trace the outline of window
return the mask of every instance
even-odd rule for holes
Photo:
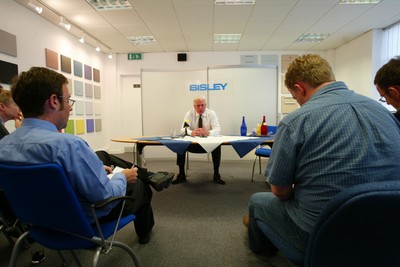
[[[382,58],[383,62],[387,62],[388,61],[395,56],[396,56],[400,55],[400,22],[397,23],[392,25],[383,30],[383,51]]]

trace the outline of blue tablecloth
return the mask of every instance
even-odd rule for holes
[[[159,142],[167,147],[172,151],[178,154],[184,154],[192,142],[190,141],[179,139],[170,139],[170,137],[164,136],[158,137],[152,137],[138,138],[137,140],[155,141]],[[230,143],[239,156],[242,158],[256,147],[269,140],[273,140],[273,137],[258,137],[256,138],[248,139],[244,140],[230,141]]]
[[[233,141],[230,142],[232,146],[237,153],[240,157],[241,158],[248,154],[251,151],[256,147],[267,141],[272,140],[274,139],[271,137],[259,137],[257,138],[249,139],[245,140]]]
[[[137,140],[155,141],[159,142],[168,148],[172,151],[178,154],[184,154],[192,142],[191,141],[187,141],[180,139],[171,139],[170,137],[164,136],[160,136],[162,137],[154,137],[138,138]]]

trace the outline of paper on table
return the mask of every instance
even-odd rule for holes
[[[125,169],[117,166],[113,169],[113,173],[107,175],[107,176],[110,180],[114,174],[120,172],[124,170]]]

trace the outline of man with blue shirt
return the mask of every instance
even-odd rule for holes
[[[271,255],[278,249],[264,236],[255,222],[259,219],[276,231],[281,237],[300,251],[305,252],[309,236],[321,211],[332,197],[346,188],[359,184],[375,181],[400,180],[400,166],[398,162],[400,155],[400,124],[392,114],[376,101],[349,90],[344,82],[336,82],[331,68],[327,61],[317,55],[304,55],[295,59],[288,69],[285,78],[285,85],[301,107],[284,117],[279,125],[271,155],[265,173],[272,192],[260,192],[252,195],[249,202],[249,218],[248,222],[249,246],[254,253]]]
[[[127,202],[124,210],[125,214],[134,213],[137,217],[134,223],[140,244],[148,243],[151,230],[154,224],[153,212],[150,204],[152,196],[152,192],[149,185],[138,179],[138,169],[133,167],[114,174],[110,180],[107,176],[106,171],[111,171],[110,167],[104,166],[102,162],[84,140],[74,135],[61,133],[58,131],[65,128],[74,102],[70,97],[67,86],[68,80],[62,75],[49,69],[38,67],[32,67],[29,71],[21,73],[13,82],[11,89],[12,97],[23,113],[25,118],[22,122],[22,126],[9,135],[0,140],[0,162],[16,164],[32,164],[55,163],[60,165],[65,171],[89,221],[95,222],[90,210],[90,205],[110,197],[126,195],[133,196],[136,200]],[[113,219],[119,213],[115,206],[108,206],[97,213],[101,220]]]

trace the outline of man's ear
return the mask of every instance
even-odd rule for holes
[[[54,94],[50,96],[48,100],[48,104],[51,109],[54,109],[59,110],[60,102],[57,95],[55,94]]]
[[[299,82],[300,83],[295,83],[294,86],[295,90],[297,90],[300,95],[304,97],[306,96],[306,92],[305,87],[303,83]]]
[[[396,99],[400,99],[400,86],[392,86],[388,88],[388,91],[391,97]]]

